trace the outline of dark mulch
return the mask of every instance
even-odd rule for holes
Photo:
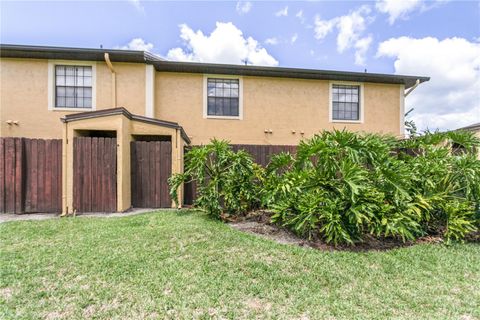
[[[443,238],[439,236],[428,236],[422,237],[414,241],[403,242],[400,238],[381,238],[370,236],[366,236],[361,242],[354,245],[338,245],[336,246],[326,243],[320,239],[315,239],[307,240],[302,238],[290,231],[282,227],[270,222],[271,212],[261,210],[248,213],[248,214],[242,217],[238,217],[234,219],[229,217],[224,217],[225,220],[228,221],[230,226],[241,231],[253,234],[284,244],[290,244],[312,248],[325,251],[349,251],[353,252],[376,251],[383,251],[410,246],[422,243],[443,243]],[[471,238],[479,242],[480,236],[480,232],[475,238],[472,234]]]

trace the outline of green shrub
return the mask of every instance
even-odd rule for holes
[[[271,193],[264,204],[275,212],[272,220],[306,237],[323,238],[326,242],[354,244],[368,234],[380,237],[399,237],[405,241],[429,233],[441,234],[448,239],[462,239],[467,233],[475,231],[478,226],[479,191],[480,185],[480,164],[473,152],[480,142],[469,133],[430,133],[412,140],[399,142],[391,137],[371,134],[360,134],[344,131],[326,131],[300,143],[296,158],[290,161],[289,170],[280,176],[275,169],[283,162],[274,157],[266,171],[267,175],[265,189]],[[396,154],[392,150],[404,150],[414,148],[418,151],[412,154],[400,151]],[[461,146],[464,152],[451,152],[454,145]]]
[[[225,141],[213,140],[209,145],[193,148],[185,157],[185,174],[171,176],[171,195],[175,200],[177,188],[184,182],[196,180],[198,188],[197,205],[215,216],[238,215],[259,207],[273,211],[272,221],[281,225],[306,238],[320,239],[333,244],[354,244],[364,239],[367,234],[377,237],[396,237],[406,241],[428,234],[443,235],[447,241],[463,239],[466,235],[478,229],[480,214],[480,163],[474,152],[480,145],[479,139],[467,132],[431,133],[400,141],[390,136],[374,134],[365,134],[334,130],[323,132],[299,144],[296,155],[284,153],[273,156],[265,169],[254,164],[251,156],[243,151],[234,152]]]
[[[247,153],[243,151],[234,152],[229,145],[227,141],[212,140],[210,144],[203,146],[193,148],[185,154],[185,168],[183,174],[174,174],[169,180],[171,197],[176,200],[178,206],[178,197],[177,190],[183,183],[190,182],[195,182],[197,185],[197,197],[194,204],[205,210],[214,216],[219,217],[225,214],[234,215],[248,211],[258,204],[256,177],[261,174],[262,169],[254,163],[251,156]]]

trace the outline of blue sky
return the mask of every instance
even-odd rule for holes
[[[411,1],[383,0],[374,2],[352,1],[266,2],[245,1],[199,2],[132,1],[39,2],[1,2],[0,39],[2,43],[87,47],[146,49],[168,59],[212,62],[239,63],[246,58],[250,64],[356,71],[421,75],[431,76],[432,80],[416,89],[407,99],[406,108],[415,107],[412,117],[422,129],[431,128],[450,129],[480,121],[480,1]]]

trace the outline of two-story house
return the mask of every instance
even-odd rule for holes
[[[116,210],[122,211],[130,207],[135,198],[132,194],[134,164],[132,141],[158,140],[171,142],[171,172],[181,172],[183,164],[183,146],[205,144],[212,138],[227,139],[233,144],[268,145],[294,145],[320,131],[332,128],[392,134],[400,138],[404,135],[404,103],[406,91],[411,90],[421,83],[429,80],[429,77],[271,67],[166,61],[147,52],[118,50],[12,45],[0,45],[0,136],[51,139],[62,139],[63,212],[75,209],[75,166],[80,162],[75,156],[73,140],[77,137],[115,137],[117,146]]]

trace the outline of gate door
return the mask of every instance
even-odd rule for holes
[[[171,174],[171,157],[172,149],[170,141],[133,141],[131,144],[131,179],[132,201],[132,206],[142,208],[167,208],[171,207],[171,200],[169,194],[169,189],[167,181]]]
[[[74,143],[73,180],[73,209],[79,212],[113,212],[117,211],[117,168],[116,164],[117,158],[117,149],[116,138],[92,137],[75,137],[73,143]]]

